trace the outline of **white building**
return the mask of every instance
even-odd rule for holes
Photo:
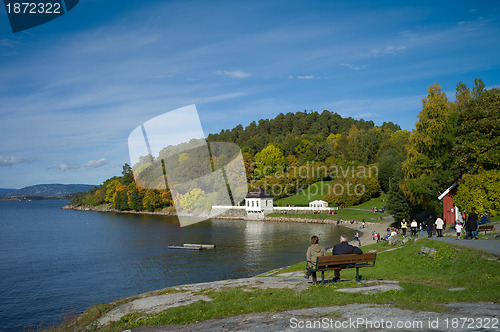
[[[316,208],[320,209],[324,208],[328,208],[328,203],[326,201],[320,200],[316,200],[309,203],[309,205],[310,208]]]
[[[247,217],[253,219],[264,219],[265,215],[269,214],[273,212],[273,198],[268,191],[259,187],[249,192],[245,198],[245,209],[247,213]]]

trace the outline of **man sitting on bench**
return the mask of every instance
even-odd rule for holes
[[[334,255],[355,254],[362,254],[362,250],[357,247],[348,244],[348,237],[345,235],[341,235],[340,239],[340,243],[334,246],[333,249],[332,254]],[[333,282],[341,281],[340,280],[340,269],[336,270],[335,269],[334,272],[335,277],[333,278]]]

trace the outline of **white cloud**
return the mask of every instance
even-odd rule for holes
[[[354,66],[350,64],[349,64],[344,63],[340,64],[340,66],[344,66],[350,68],[348,69],[357,70],[364,69],[365,67],[366,66],[361,67],[357,66]]]
[[[396,46],[390,45],[383,48],[376,48],[371,50],[370,53],[373,57],[389,55],[394,55],[404,53],[402,52],[408,48],[405,46]]]
[[[301,75],[293,76],[295,75],[290,75],[289,74],[288,79],[296,79],[294,78],[302,80],[309,79],[313,79],[316,77],[313,75]]]
[[[0,156],[0,166],[10,166],[24,162],[28,162],[27,161],[25,158],[17,156]]]
[[[241,70],[227,71],[218,70],[216,73],[217,75],[226,76],[233,78],[245,78],[250,76],[250,74]]]
[[[98,160],[91,160],[83,166],[86,166],[84,167],[97,168],[102,167],[108,164],[110,162],[105,159],[106,158],[102,158]]]
[[[65,172],[68,170],[76,169],[80,168],[80,165],[72,164],[60,163],[62,164],[56,164],[48,167],[48,169],[58,169],[63,172]]]

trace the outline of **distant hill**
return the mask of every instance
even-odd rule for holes
[[[14,190],[10,189],[0,189],[0,198],[10,198],[27,197],[60,198],[64,197],[70,194],[78,193],[82,192],[86,192],[90,189],[94,188],[94,185],[78,184],[40,184],[38,185],[29,186],[21,189]]]

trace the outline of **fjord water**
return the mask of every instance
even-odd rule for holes
[[[323,246],[329,247],[338,242],[340,231],[337,226],[314,224],[229,220],[208,220],[189,227],[179,228],[176,218],[163,216],[90,212],[60,209],[68,201],[0,201],[0,331],[18,331],[24,328],[41,324],[45,326],[61,319],[64,313],[73,312],[80,313],[94,304],[106,303],[128,296],[176,285],[250,276],[303,260],[312,235],[318,235]],[[180,245],[184,243],[197,243],[216,244],[216,249],[199,251],[167,249],[170,244]],[[350,234],[349,230],[341,229]]]

